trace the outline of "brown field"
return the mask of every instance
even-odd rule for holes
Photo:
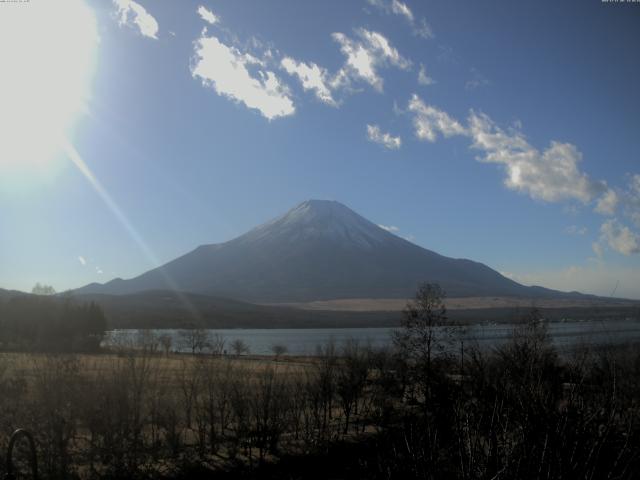
[[[450,310],[485,309],[498,308],[527,308],[533,306],[540,308],[578,308],[601,307],[630,307],[639,305],[638,301],[619,299],[612,299],[590,298],[543,299],[508,297],[452,297],[445,300],[446,307]],[[406,305],[408,299],[397,299],[389,298],[385,299],[354,298],[348,299],[328,300],[307,302],[271,304],[274,305],[285,306],[308,310],[342,311],[355,312],[380,311],[401,311]]]
[[[49,362],[52,358],[61,359],[73,359],[77,364],[78,371],[86,378],[94,381],[103,378],[128,359],[139,361],[149,358],[152,362],[154,371],[160,372],[163,379],[169,383],[165,385],[176,387],[177,380],[187,371],[193,370],[203,365],[215,369],[227,366],[251,376],[257,375],[269,371],[274,371],[279,375],[294,376],[303,374],[311,368],[316,362],[313,357],[297,357],[288,355],[277,360],[272,356],[244,355],[236,357],[232,355],[222,356],[197,355],[172,353],[168,355],[157,353],[150,356],[129,351],[124,353],[65,354],[0,352],[0,377],[24,378],[30,383],[39,372],[44,362]]]

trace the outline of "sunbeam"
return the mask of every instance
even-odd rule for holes
[[[71,144],[67,138],[62,138],[61,143],[61,147],[73,164],[81,173],[89,183],[121,225],[143,253],[146,258],[153,267],[158,269],[167,285],[178,297],[179,299],[192,315],[195,320],[200,320],[201,316],[195,307],[181,291],[175,282],[161,266],[161,263],[122,210],[97,178],[83,159],[75,147]]]

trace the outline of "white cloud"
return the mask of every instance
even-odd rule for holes
[[[367,136],[370,141],[377,143],[383,146],[388,149],[399,149],[401,146],[401,138],[398,136],[393,136],[388,133],[383,133],[380,128],[376,125],[367,125]]]
[[[197,12],[203,20],[207,22],[212,25],[213,25],[219,22],[219,19],[212,11],[201,5],[198,8]]]
[[[418,74],[418,82],[420,85],[427,86],[432,85],[436,83],[434,79],[427,74],[425,66],[421,63],[420,66]]]
[[[469,117],[468,133],[472,140],[472,148],[481,151],[484,155],[478,159],[485,162],[501,164],[505,167],[507,175],[504,183],[508,188],[526,193],[533,198],[551,202],[563,200],[576,200],[587,204],[606,189],[604,182],[592,180],[578,168],[582,155],[573,144],[552,142],[549,147],[541,152],[529,144],[522,133],[518,131],[505,131],[500,128],[485,114],[472,112]]]
[[[248,108],[256,109],[269,120],[294,114],[295,109],[287,88],[272,71],[258,69],[257,78],[251,75],[248,66],[264,67],[265,62],[247,53],[241,53],[238,49],[223,44],[214,36],[208,36],[205,28],[201,37],[195,43],[195,52],[191,73],[194,78],[199,77],[204,85],[212,87],[218,94],[245,104]]]
[[[445,112],[434,107],[426,104],[416,95],[414,94],[408,104],[408,110],[414,114],[413,122],[416,135],[419,139],[431,142],[435,142],[439,133],[445,137],[465,134],[465,128]]]
[[[391,10],[394,14],[402,16],[406,18],[410,23],[414,23],[414,16],[412,12],[408,6],[398,0],[392,0],[391,5]]]
[[[98,275],[102,275],[104,273],[102,269],[96,265],[95,270]]]
[[[383,91],[383,80],[377,73],[378,68],[392,65],[402,69],[407,69],[412,65],[410,61],[401,56],[397,49],[391,46],[390,42],[381,34],[360,28],[356,32],[360,39],[352,39],[341,33],[333,33],[332,38],[338,43],[343,54],[347,57],[345,65],[337,75],[333,86],[337,88],[354,79],[360,79],[368,83],[375,89],[379,91]]]
[[[366,0],[370,5],[385,13],[397,15],[404,18],[411,26],[414,34],[426,39],[430,39],[434,37],[433,31],[424,18],[417,20],[412,10],[408,6],[407,4],[397,0]]]
[[[82,256],[78,256],[77,258],[80,263],[82,266],[86,266],[87,262],[85,258]]]
[[[143,36],[150,38],[157,39],[157,35],[159,28],[158,22],[156,20],[152,15],[148,13],[144,7],[132,0],[113,0],[113,1],[117,8],[118,21],[119,25],[126,25],[131,26],[135,25]]]
[[[583,236],[587,234],[588,230],[586,227],[580,227],[576,225],[570,225],[565,229],[565,233],[566,233],[570,235],[576,235]]]
[[[329,76],[326,70],[314,63],[310,63],[298,62],[290,57],[286,57],[281,60],[281,65],[288,74],[297,76],[302,85],[303,89],[314,91],[317,98],[323,102],[333,106],[337,106],[337,102],[333,98],[332,93],[329,86],[330,84]]]
[[[619,199],[617,193],[611,189],[607,189],[598,200],[596,204],[595,211],[601,214],[606,215],[613,215],[618,204]]]
[[[600,196],[596,209],[600,213],[612,213],[618,200],[615,192],[607,187],[606,182],[592,179],[578,168],[583,156],[573,144],[552,141],[547,149],[540,151],[532,146],[518,128],[511,128],[504,130],[496,125],[486,114],[470,111],[466,128],[445,112],[423,102],[415,93],[409,102],[408,111],[413,113],[413,122],[416,135],[419,139],[435,142],[440,134],[445,137],[463,135],[470,138],[472,148],[483,153],[476,159],[483,162],[500,164],[505,168],[506,176],[504,183],[508,188],[528,194],[531,198],[552,202],[567,200],[575,200],[585,204],[590,203]],[[638,192],[640,192],[640,179],[638,179]]]
[[[601,226],[601,242],[605,243],[615,251],[624,255],[628,255],[640,253],[640,237],[629,229],[627,226],[621,224],[615,219],[610,219]]]
[[[399,230],[399,228],[395,226],[388,226],[380,224],[378,224],[378,227],[382,228],[382,229],[392,233],[400,231]]]

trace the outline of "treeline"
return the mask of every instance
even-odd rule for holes
[[[29,295],[11,297],[4,303],[0,301],[0,349],[7,351],[58,351],[62,352],[81,351],[97,351],[107,328],[106,319],[101,308],[96,303],[76,303],[72,298],[60,298],[49,296]]]

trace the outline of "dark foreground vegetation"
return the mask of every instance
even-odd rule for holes
[[[406,311],[392,349],[377,350],[351,342],[339,348],[330,344],[319,348],[315,358],[260,358],[243,355],[168,355],[152,335],[141,336],[139,344],[100,354],[10,353],[0,354],[0,453],[4,454],[9,433],[20,426],[35,434],[41,478],[129,478],[154,479],[208,478],[517,479],[606,479],[637,478],[640,472],[640,352],[633,348],[584,348],[562,359],[554,352],[539,314],[532,310],[507,344],[490,353],[459,343],[452,334],[435,336],[435,327],[448,324],[437,286],[425,285]]]
[[[98,350],[107,328],[107,320],[101,308],[95,302],[78,303],[69,297],[61,298],[39,295],[17,295],[4,302],[0,301],[0,349],[7,351],[90,352]]]

